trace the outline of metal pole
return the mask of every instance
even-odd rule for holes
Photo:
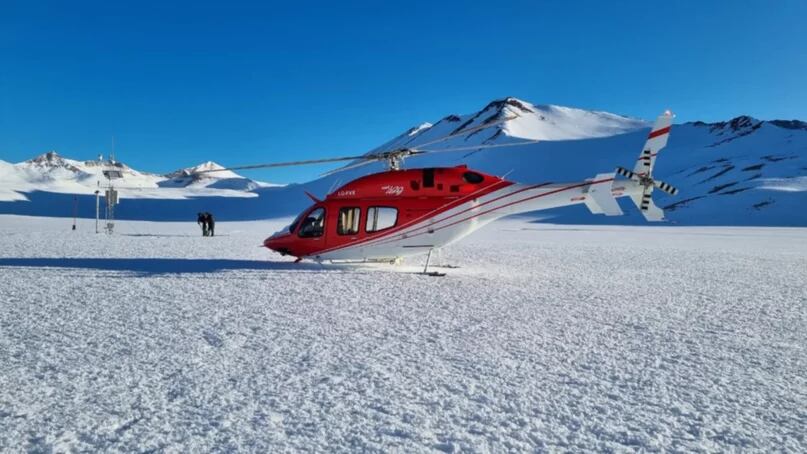
[[[100,203],[100,190],[96,190],[95,192],[96,196],[96,215],[95,230],[96,234],[99,233],[99,225]]]
[[[115,209],[114,205],[115,203],[113,189],[110,189],[110,201],[108,202],[109,206],[109,210],[108,233],[111,234],[113,233],[114,223],[114,209]]]
[[[109,233],[109,209],[110,211],[109,202],[109,190],[108,188],[105,192],[105,229],[106,233]]]
[[[77,195],[74,195],[73,203],[73,221],[72,230],[75,231],[76,229],[77,207],[78,199],[77,200]]]

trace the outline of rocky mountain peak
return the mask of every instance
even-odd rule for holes
[[[165,177],[173,179],[190,177],[191,181],[197,181],[203,179],[239,178],[244,178],[231,171],[222,170],[226,168],[213,161],[207,161],[195,166],[176,170],[176,171],[166,174]],[[217,172],[209,172],[214,170]]]
[[[55,165],[64,163],[64,159],[55,151],[49,151],[31,159],[25,162],[40,164],[48,164]]]
[[[51,170],[53,169],[62,168],[75,172],[79,172],[81,171],[76,162],[64,158],[55,151],[48,151],[22,163],[24,166],[33,167]]]
[[[494,109],[498,112],[500,112],[507,107],[510,107],[519,111],[523,113],[533,113],[535,112],[526,105],[529,104],[525,102],[513,97],[505,97],[507,98],[492,101],[482,110],[485,111],[490,109]]]

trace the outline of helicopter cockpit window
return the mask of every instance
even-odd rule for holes
[[[337,229],[337,233],[340,235],[356,235],[359,231],[359,224],[361,211],[359,207],[340,208]]]
[[[316,209],[307,214],[303,220],[302,220],[298,235],[303,238],[318,237],[322,236],[324,232],[325,216],[325,210],[322,208],[316,208]]]
[[[289,233],[293,233],[296,229],[303,217],[303,216],[306,213],[302,213],[296,217],[292,222],[292,223],[285,228]]]
[[[367,212],[366,229],[367,232],[374,232],[387,229],[395,226],[397,222],[398,209],[390,207],[370,207]]]

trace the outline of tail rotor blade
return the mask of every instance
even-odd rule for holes
[[[616,169],[616,173],[620,175],[635,181],[639,181],[640,179],[639,175],[629,170],[622,167],[617,167]]]
[[[644,212],[648,211],[649,208],[652,202],[652,198],[653,186],[647,186],[643,192],[640,204],[640,210]]]
[[[678,194],[678,189],[667,183],[660,181],[654,181],[653,183],[655,187],[656,187],[668,194],[673,195],[673,196]]]

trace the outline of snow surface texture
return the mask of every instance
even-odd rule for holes
[[[80,220],[77,232],[69,231],[70,220],[0,216],[0,450],[176,451],[183,452],[244,450],[267,451],[546,451],[637,450],[720,451],[743,450],[805,452],[807,419],[807,233],[806,229],[674,227],[562,227],[519,220],[499,221],[444,251],[443,260],[460,266],[441,279],[416,275],[418,260],[403,266],[339,266],[291,263],[256,246],[282,222],[218,223],[218,237],[202,238],[195,224],[122,222],[115,236],[94,235],[92,222]]]
[[[738,117],[730,121],[715,123],[694,122],[673,126],[668,147],[659,155],[654,176],[681,189],[675,198],[655,190],[654,198],[672,222],[683,225],[740,225],[807,226],[807,123],[796,121],[761,121],[748,117]],[[495,100],[473,115],[448,115],[434,124],[422,123],[380,146],[373,151],[422,146],[454,132],[471,129],[486,122],[518,116],[493,127],[425,146],[429,150],[463,149],[413,157],[404,162],[406,167],[450,166],[462,164],[521,183],[581,181],[620,166],[632,168],[650,129],[650,123],[607,113],[556,106],[538,105],[514,98]],[[212,179],[216,172],[197,179],[187,177],[188,168],[163,176],[126,176],[138,190],[124,191],[115,215],[123,219],[179,221],[192,218],[200,211],[211,211],[221,220],[254,220],[296,215],[311,203],[304,190],[320,197],[361,175],[383,170],[383,164],[376,163],[303,183],[274,188],[242,177]],[[40,168],[32,175],[19,172],[27,163],[12,165],[0,162],[0,213],[48,216],[72,216],[74,203],[71,192],[78,194],[78,216],[95,217],[94,178],[86,185],[76,185],[74,172],[48,171],[45,176],[55,180],[42,182]],[[629,202],[623,200],[626,215],[617,217],[593,216],[583,205],[544,212],[543,216],[557,223],[612,224],[646,224],[643,218]],[[508,144],[528,140],[540,140],[527,145],[479,150],[473,148],[485,144]],[[218,165],[206,162],[197,168],[211,168]],[[159,179],[147,184],[137,178]],[[74,166],[88,162],[69,161]],[[236,160],[227,164],[245,164]]]

